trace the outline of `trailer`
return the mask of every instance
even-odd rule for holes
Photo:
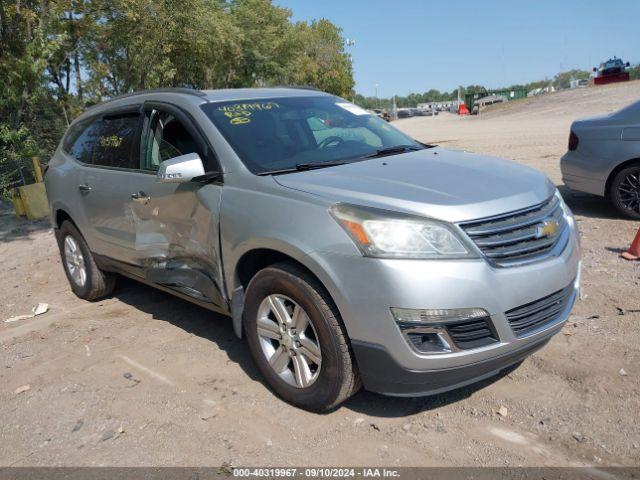
[[[527,90],[520,88],[514,89],[488,90],[472,93],[466,93],[464,99],[465,104],[469,110],[473,111],[474,107],[479,100],[486,98],[491,98],[495,100],[492,103],[515,100],[527,97]]]

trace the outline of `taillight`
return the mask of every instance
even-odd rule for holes
[[[577,135],[572,131],[570,133],[568,144],[568,150],[573,151],[577,149],[579,143],[579,139]]]

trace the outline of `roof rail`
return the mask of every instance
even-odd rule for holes
[[[321,90],[315,87],[306,85],[278,85],[272,88],[282,88],[297,89],[306,90],[321,91]]]
[[[101,104],[121,99],[143,94],[150,93],[175,93],[188,94],[203,97],[207,95],[203,91],[189,88],[179,87],[173,88],[157,88],[153,89],[141,90],[119,95],[99,103]]]

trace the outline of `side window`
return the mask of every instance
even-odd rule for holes
[[[136,113],[116,116],[108,116],[103,118],[99,136],[96,142],[93,153],[93,165],[124,168],[132,168],[132,150],[138,129],[140,115]]]
[[[154,110],[151,114],[151,118],[149,134],[143,146],[142,152],[141,169],[157,171],[161,162],[175,157],[189,153],[198,153],[204,161],[203,151],[201,152],[196,141],[181,122],[174,116],[167,112],[162,112]]]
[[[84,123],[84,129],[81,133],[70,131],[68,135],[77,134],[74,141],[69,147],[67,151],[69,155],[73,157],[80,162],[90,164],[92,161],[94,146],[99,135],[101,122],[98,118],[88,125]]]

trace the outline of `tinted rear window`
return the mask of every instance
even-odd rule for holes
[[[76,134],[75,139],[68,150],[69,155],[70,155],[80,162],[90,164],[92,161],[93,151],[95,143],[100,133],[100,119],[96,119],[89,123],[84,123],[84,129],[79,128],[80,131],[72,132]]]
[[[137,160],[134,160],[133,150],[135,146],[140,116],[138,113],[134,113],[91,119],[76,123],[70,128],[63,141],[62,148],[71,156],[82,163],[121,168],[137,168]]]
[[[118,116],[103,117],[100,132],[93,150],[93,164],[103,166],[123,168],[132,168],[132,150],[135,143],[136,133],[138,129],[140,115],[136,113]]]
[[[75,142],[82,133],[87,126],[91,123],[91,120],[85,120],[83,121],[77,122],[70,127],[69,128],[63,140],[62,145],[62,149],[69,154]]]

